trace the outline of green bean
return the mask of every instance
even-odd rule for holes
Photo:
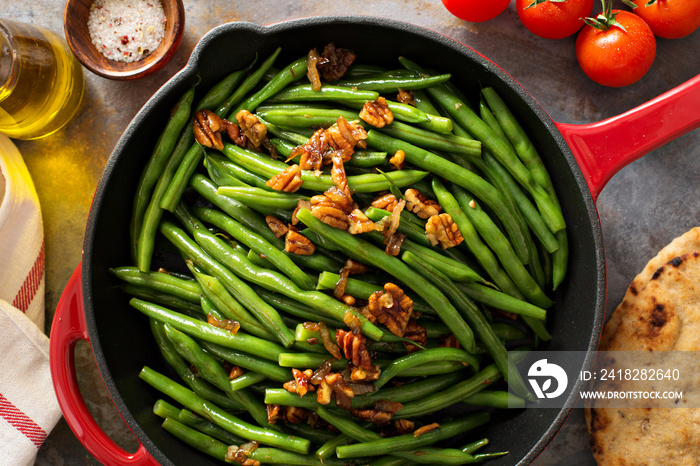
[[[194,429],[211,436],[216,439],[226,443],[227,445],[242,444],[246,442],[246,440],[229,432],[213,423],[187,409],[179,409],[177,416],[169,416],[172,418],[177,420],[183,424]]]
[[[336,123],[337,119],[342,116],[348,121],[358,120],[359,116],[357,112],[347,110],[328,108],[320,108],[307,106],[299,108],[274,108],[263,110],[256,112],[265,122],[270,122],[274,124],[295,127],[304,127],[331,126]]]
[[[276,337],[268,330],[239,302],[230,294],[220,280],[213,276],[199,272],[194,272],[195,277],[200,284],[204,295],[209,299],[216,310],[226,318],[240,322],[242,330],[258,337],[271,341],[277,341]]]
[[[454,183],[459,185],[473,193],[494,211],[503,224],[514,247],[523,261],[527,262],[528,251],[525,238],[526,232],[522,231],[508,205],[503,199],[502,194],[494,187],[482,178],[466,169],[437,155],[401,140],[384,135],[374,130],[370,130],[366,140],[368,145],[391,153],[401,149],[406,153],[406,161],[416,166],[430,171]]]
[[[396,387],[382,388],[381,390],[362,395],[356,395],[352,400],[352,408],[357,409],[373,405],[376,401],[384,399],[402,403],[420,399],[431,394],[444,390],[463,380],[465,375],[463,371],[457,371],[424,378],[414,382],[410,382]]]
[[[423,277],[445,292],[448,297],[460,311],[469,324],[473,328],[475,333],[487,348],[506,381],[515,393],[530,399],[532,396],[520,376],[505,347],[495,334],[483,315],[480,311],[466,295],[459,290],[454,283],[433,267],[419,259],[410,252],[405,252],[402,256],[402,260],[412,266]]]
[[[297,145],[305,144],[313,134],[314,130],[310,128],[301,128],[297,127],[292,129],[288,127],[278,125],[264,119],[259,112],[255,114],[260,122],[266,126],[268,134],[272,134],[278,138],[291,142]]]
[[[473,197],[465,190],[458,186],[453,186],[452,190],[455,198],[464,212],[485,241],[499,258],[502,265],[520,291],[526,298],[539,307],[546,308],[550,307],[553,303],[545,294],[523,265],[515,254],[509,242],[492,221],[483,211]],[[435,190],[445,189],[438,179],[433,179],[433,185]]]
[[[242,410],[244,407],[236,401],[230,398],[206,381],[200,378],[192,372],[188,363],[181,357],[165,334],[164,324],[152,318],[149,319],[150,327],[161,354],[167,363],[190,388],[195,393],[201,397],[210,401],[223,408],[238,410]]]
[[[405,264],[395,257],[386,254],[380,249],[364,240],[343,231],[337,230],[325,224],[312,215],[308,209],[300,209],[297,215],[298,219],[324,238],[332,243],[350,257],[361,262],[369,264],[381,269],[402,281],[433,307],[442,320],[452,329],[457,339],[467,351],[471,352],[475,350],[475,345],[473,333],[454,307],[440,290],[425,281],[417,280],[412,270]]]
[[[475,406],[502,409],[509,409],[524,408],[526,403],[524,399],[513,394],[507,391],[497,391],[485,390],[474,394],[462,400],[464,403]]]
[[[283,295],[269,291],[259,287],[255,287],[256,291],[261,298],[277,309],[307,320],[317,322],[322,320],[329,325],[336,327],[343,327],[343,323],[342,319],[338,319],[330,318],[325,314],[316,311],[302,304],[294,299],[291,299]]]
[[[325,430],[317,429],[308,424],[304,423],[294,424],[288,422],[285,426],[285,430],[294,435],[309,439],[313,444],[320,445],[326,442],[335,436],[335,433]],[[337,464],[338,459],[334,458],[331,461]]]
[[[257,232],[246,227],[232,218],[214,209],[195,207],[192,212],[202,220],[220,227],[234,238],[247,246],[259,254],[263,255],[269,261],[281,272],[291,279],[300,287],[312,291],[315,287],[314,281],[295,264],[290,257],[280,250]]]
[[[397,456],[405,460],[412,461],[424,464],[464,464],[467,462],[475,462],[472,456],[464,453],[460,450],[428,448],[424,447],[418,450],[408,451],[397,451],[390,454]],[[324,408],[318,408],[317,413],[320,417],[351,437],[362,442],[372,442],[381,438],[378,434],[361,427],[351,420],[333,414]]]
[[[341,433],[336,436],[323,444],[318,449],[315,453],[315,455],[319,460],[323,461],[329,458],[334,455],[337,447],[343,445],[350,443],[353,439],[349,436]]]
[[[201,313],[202,311],[200,306],[171,294],[160,292],[147,287],[136,285],[132,285],[127,283],[122,286],[122,290],[127,294],[148,301],[173,309],[195,313]]]
[[[521,162],[512,147],[506,144],[478,116],[453,93],[444,86],[440,85],[428,88],[428,93],[447,110],[452,117],[479,140],[495,155],[511,173],[516,180],[529,192],[553,233],[565,228],[565,222],[560,208],[552,203],[550,198],[542,187],[536,183],[528,169]],[[419,66],[402,57],[400,61],[406,68],[420,72]]]
[[[187,186],[188,181],[195,171],[205,154],[205,150],[202,145],[195,141],[185,155],[178,167],[160,203],[161,209],[171,211],[175,209],[181,197]]]
[[[161,425],[165,430],[180,440],[203,453],[215,458],[221,461],[226,457],[228,449],[227,445],[211,436],[185,425],[174,418],[170,417],[166,417]]]
[[[243,390],[233,391],[230,386],[229,375],[217,361],[202,349],[195,340],[166,323],[164,327],[165,333],[181,356],[197,368],[198,375],[208,381],[221,390],[244,407],[258,424],[269,427],[265,407],[247,391]]]
[[[269,360],[260,358],[256,355],[215,344],[205,341],[201,341],[200,344],[205,350],[219,358],[230,363],[241,367],[245,369],[263,374],[272,380],[279,382],[285,382],[292,379],[289,371],[284,369],[277,364],[277,361],[271,363]]]
[[[461,450],[465,453],[472,454],[476,452],[477,450],[486,446],[489,444],[489,440],[486,438],[479,440],[468,444],[461,448]]]
[[[466,282],[460,282],[455,284],[461,291],[474,300],[499,310],[543,321],[546,317],[546,310],[528,302],[486,286],[478,284]]]
[[[281,47],[277,47],[273,52],[254,72],[249,74],[241,84],[216,110],[217,115],[223,117],[227,115],[231,107],[239,103],[252,89],[256,87],[266,73],[273,65],[281,51]],[[235,119],[235,113],[228,114],[228,119]],[[248,68],[250,69],[257,60],[257,53],[255,59]]]
[[[176,208],[190,178],[196,169],[205,152],[203,147],[199,143],[195,143],[190,148],[179,163],[175,172],[160,202],[160,207],[165,210],[172,211]],[[215,113],[220,117],[224,117],[226,113],[233,104],[238,102],[246,92],[256,85],[261,77],[260,71],[269,68],[279,52],[279,49],[266,60],[258,71],[248,76],[238,88],[225,102],[218,107]],[[240,71],[242,76],[249,70],[245,69]]]
[[[321,292],[301,289],[294,283],[279,273],[256,266],[247,259],[246,254],[237,251],[219,238],[202,227],[195,227],[193,232],[195,239],[205,251],[231,270],[237,275],[251,283],[268,290],[278,292],[312,307],[317,311],[342,321],[348,311],[357,317],[362,324],[363,333],[372,339],[379,340],[384,336],[383,332],[376,327],[354,309]],[[278,325],[278,332],[285,332],[285,342],[294,340],[293,335],[286,327]],[[269,320],[273,315],[279,315],[268,310],[265,314]],[[256,294],[254,297],[262,301]]]
[[[307,439],[296,437],[291,437],[273,430],[259,427],[246,422],[227,412],[165,376],[146,366],[140,372],[139,377],[154,388],[169,396],[182,405],[232,433],[249,440],[254,440],[264,444],[281,448],[300,453],[307,453],[310,443]]]
[[[422,148],[449,152],[457,154],[479,157],[481,156],[481,143],[478,141],[451,134],[443,134],[430,131],[396,121],[377,130],[394,138],[400,139]]]
[[[390,171],[386,173],[391,181],[381,174],[372,174],[356,175],[347,177],[349,188],[358,193],[375,192],[389,189],[392,181],[398,187],[409,186],[427,175],[426,171],[411,170]],[[232,144],[224,144],[224,154],[233,161],[259,175],[271,178],[289,167],[282,162],[273,160]],[[316,176],[311,170],[302,170],[301,177],[304,189],[309,189],[315,191],[325,191],[334,185],[329,175]]]
[[[420,399],[405,403],[403,407],[395,416],[396,419],[409,419],[429,414],[448,407],[465,399],[481,391],[502,378],[502,375],[495,364],[490,364],[471,377],[453,385],[442,391],[434,393]]]
[[[442,83],[450,79],[452,75],[446,74],[426,77],[406,76],[397,76],[391,73],[379,73],[371,76],[363,76],[356,78],[337,81],[335,85],[346,87],[350,87],[362,90],[373,90],[379,92],[399,91],[398,89],[412,90],[413,89],[422,89]]]
[[[147,287],[157,291],[174,295],[192,303],[199,304],[199,296],[202,292],[201,288],[197,282],[193,280],[182,279],[168,273],[160,272],[140,272],[137,267],[129,266],[122,266],[118,267],[112,267],[108,270],[117,277],[130,284]]]
[[[549,229],[537,209],[508,172],[491,154],[489,151],[484,151],[482,156],[490,172],[501,181],[504,190],[510,192],[525,220],[533,233],[546,248],[550,252],[557,250],[560,246],[559,242]]]
[[[255,337],[241,333],[234,334],[227,330],[219,328],[199,320],[138,299],[133,297],[128,303],[133,307],[147,316],[171,325],[181,331],[195,338],[224,346],[232,349],[252,351],[264,358],[276,361],[283,351],[283,347],[277,344]]]
[[[318,90],[313,90],[311,84],[302,84],[286,88],[267,101],[269,102],[306,101],[352,100],[369,101],[376,100],[379,96],[378,92],[365,90],[355,89],[347,87],[325,84]]]
[[[219,186],[223,186],[250,187],[250,185],[242,181],[226,170],[222,170],[220,165],[210,159],[209,154],[205,154],[204,165],[207,169],[207,173],[212,181]]]
[[[482,241],[472,223],[460,207],[457,201],[452,194],[446,189],[440,189],[445,186],[439,184],[433,184],[439,203],[445,212],[449,214],[459,229],[464,239],[464,243],[484,269],[486,273],[503,292],[517,298],[523,298],[523,295],[515,285],[510,277],[505,272],[492,252]]]
[[[171,111],[169,120],[160,136],[139,180],[134,201],[131,225],[131,232],[132,248],[135,253],[140,246],[140,241],[146,214],[149,204],[153,204],[157,206],[157,202],[153,196],[153,190],[162,174],[177,142],[178,136],[188,121],[196,88],[193,86],[180,98]],[[139,257],[134,253],[134,258]]]
[[[306,353],[283,353],[279,355],[278,363],[281,367],[300,368],[306,369],[309,368],[315,369],[327,360],[332,359],[328,354]],[[333,368],[336,370],[342,370],[347,365],[347,361],[338,360],[333,362]]]
[[[254,187],[220,186],[217,190],[217,194],[233,198],[237,200],[248,204],[255,203],[259,203],[268,205],[283,209],[294,209],[300,200],[307,200],[310,198],[298,194],[274,191],[270,191]]]
[[[420,448],[420,447],[432,445],[438,442],[455,436],[483,425],[490,420],[490,415],[484,411],[465,416],[459,420],[442,423],[438,428],[416,436],[412,433],[348,445],[337,447],[337,458],[349,458],[367,456],[381,452],[385,454]]]
[[[234,163],[228,159],[217,153],[209,152],[207,155],[207,163],[213,166],[219,171],[237,179],[246,184],[254,187],[270,191],[274,191],[270,187],[266,185],[266,179],[255,174]],[[215,180],[213,181],[220,186],[223,186]]]
[[[305,76],[307,68],[306,63],[306,57],[302,57],[289,64],[279,72],[266,84],[258,91],[243,101],[233,113],[233,115],[237,114],[240,110],[244,109],[252,112],[263,102],[282,90],[289,84],[298,80]]]
[[[231,198],[216,194],[218,187],[205,177],[196,173],[190,180],[190,184],[200,195],[250,230],[255,231],[273,245],[279,245],[278,248],[283,248],[283,241],[277,238],[269,228],[264,220],[250,208],[242,203]]]
[[[411,353],[395,360],[390,364],[383,368],[382,372],[378,380],[374,381],[374,389],[378,390],[394,377],[399,375],[407,368],[430,363],[437,361],[456,361],[468,366],[471,366],[475,371],[479,371],[479,362],[475,357],[463,350],[454,348],[432,348]]]
[[[278,404],[284,406],[293,406],[312,410],[317,409],[319,405],[316,398],[313,394],[304,396],[300,396],[295,393],[292,393],[283,388],[269,388],[265,390],[264,402],[267,404]]]
[[[210,255],[211,250],[203,251],[203,247],[198,245],[196,240],[204,235],[204,226],[198,223],[194,225],[185,219],[187,227],[194,233],[195,241],[188,237],[185,232],[169,222],[164,222],[161,226],[161,231],[175,246],[199,267],[209,274],[215,276],[225,284],[229,292],[255,316],[263,327],[275,336],[283,345],[288,346],[293,343],[293,335],[285,326],[277,312],[255,294],[248,284]],[[215,236],[207,231],[208,236]],[[181,213],[185,209],[177,209]],[[233,247],[227,246],[231,251]]]
[[[254,372],[250,371],[252,372],[247,372],[235,378],[230,381],[230,389],[234,391],[238,391],[257,384],[269,378],[263,374]]]

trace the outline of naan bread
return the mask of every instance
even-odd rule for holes
[[[675,240],[659,252],[632,282],[624,298],[604,328],[599,349],[603,351],[700,351],[700,227],[688,232]],[[700,409],[683,408],[605,408],[587,403],[585,414],[590,434],[592,452],[599,465],[700,465]],[[606,389],[625,390],[625,383],[619,381],[607,383]],[[681,390],[685,387],[673,387]]]

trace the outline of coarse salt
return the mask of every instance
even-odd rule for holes
[[[88,19],[88,28],[92,42],[103,55],[112,60],[126,62],[138,61],[145,57],[158,47],[164,36],[166,20],[162,4],[156,0],[96,0],[91,7]]]

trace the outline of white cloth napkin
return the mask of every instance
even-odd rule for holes
[[[39,448],[60,418],[61,413],[52,384],[49,363],[49,340],[44,333],[44,247],[43,226],[39,201],[32,181],[20,153],[10,139],[0,133],[0,464],[17,465],[33,465]]]

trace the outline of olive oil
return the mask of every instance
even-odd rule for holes
[[[17,139],[33,139],[49,135],[63,127],[77,112],[82,101],[84,85],[82,67],[72,54],[65,41],[48,30],[7,20],[0,19],[0,132]]]

